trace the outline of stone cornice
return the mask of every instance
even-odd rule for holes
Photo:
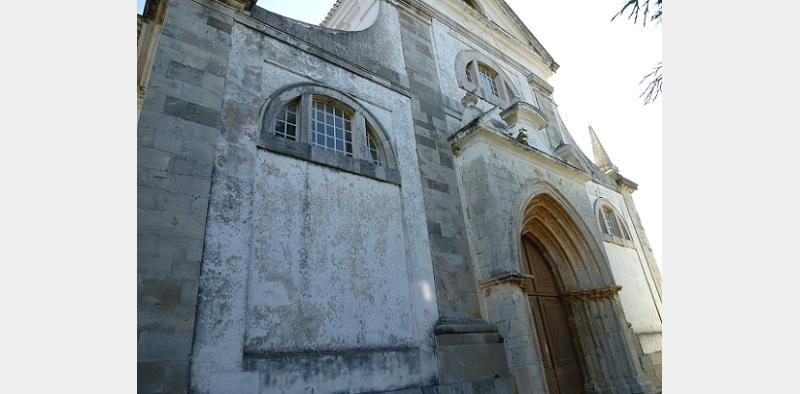
[[[250,11],[256,4],[257,0],[219,0],[220,2],[229,6],[239,11]]]
[[[325,26],[333,15],[337,11],[340,6],[342,2],[342,0],[335,0],[335,1],[331,8],[328,12],[324,18],[320,23],[321,26]]]
[[[588,301],[609,300],[614,299],[622,288],[621,286],[611,286],[611,287],[583,290],[574,291],[562,294],[561,293],[561,298],[568,303],[574,303]]]
[[[403,86],[393,83],[384,77],[335,53],[272,26],[256,16],[263,14],[254,11],[253,15],[246,15],[238,12],[234,17],[234,20],[244,26],[269,36],[276,40],[296,48],[310,55],[321,59],[353,73],[395,92],[399,93],[407,97],[411,96],[410,91],[407,86]],[[256,10],[265,13],[270,12],[259,8]]]
[[[616,174],[616,178],[615,180],[617,184],[623,192],[630,194],[637,190],[638,190],[638,184],[623,176],[619,174]]]
[[[564,161],[563,159],[556,157],[529,145],[521,143],[488,123],[485,115],[474,120],[457,131],[448,138],[453,152],[457,157],[463,149],[471,145],[476,139],[483,138],[491,145],[502,149],[506,149],[532,162],[549,167],[559,174],[580,182],[585,182],[591,179],[590,175]]]
[[[529,73],[527,77],[527,82],[547,95],[552,95],[554,88],[548,83],[543,79],[533,73]]]
[[[493,276],[479,284],[479,288],[484,289],[505,284],[509,284],[520,287],[524,291],[533,289],[532,283],[533,277],[532,275],[508,271]]]

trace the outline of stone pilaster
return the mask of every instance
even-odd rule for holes
[[[138,125],[138,224],[138,369],[138,393],[188,393],[189,362],[193,339],[201,260],[204,252],[204,238],[214,157],[221,121],[221,109],[234,10],[211,0],[170,0],[166,6],[161,33],[156,45],[147,89],[144,93]]]
[[[508,371],[504,346],[497,335],[497,327],[481,319],[476,283],[467,238],[453,155],[447,138],[452,131],[448,129],[444,110],[445,106],[438,76],[431,29],[431,15],[420,15],[421,9],[403,8],[400,15],[402,43],[412,102],[412,110],[433,267],[440,320],[435,331],[438,368],[439,392],[462,392],[466,390],[484,390],[491,393],[514,392],[514,382]],[[475,366],[466,369],[465,365]]]

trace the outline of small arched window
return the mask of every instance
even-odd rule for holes
[[[311,84],[299,84],[288,88],[272,97],[267,103],[264,113],[261,143],[263,147],[273,151],[320,163],[329,166],[399,184],[399,173],[390,142],[374,117],[352,97],[329,88]],[[324,151],[331,151],[346,157],[337,158]]]
[[[475,1],[476,0],[460,0],[462,3],[473,9],[477,11],[479,11],[479,9]]]
[[[611,207],[607,204],[602,204],[598,213],[598,219],[600,226],[604,233],[616,237],[630,241],[631,239],[623,220],[619,214]]]
[[[460,87],[472,93],[486,101],[495,105],[504,107],[520,99],[513,87],[513,85],[508,77],[499,67],[495,62],[483,55],[473,50],[465,50],[460,52],[456,59],[456,78]]]
[[[276,119],[274,131],[276,135],[293,140],[297,140],[297,118],[299,103],[299,99],[296,99],[285,105],[280,111],[276,117]]]

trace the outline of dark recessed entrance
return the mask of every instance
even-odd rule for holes
[[[534,276],[532,288],[527,288],[527,294],[531,310],[536,326],[541,358],[543,362],[546,379],[550,394],[578,394],[583,393],[583,381],[576,351],[574,349],[572,333],[567,318],[567,311],[560,298],[558,284],[541,248],[536,241],[525,235],[522,241],[528,272]]]

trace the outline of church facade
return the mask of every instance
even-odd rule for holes
[[[296,21],[255,6],[255,0],[149,0],[138,24],[138,391],[142,393],[659,393],[661,389],[661,277],[631,195],[638,185],[622,176],[592,129],[593,161],[580,150],[561,120],[549,80],[559,66],[504,0],[337,0],[320,26]]]

